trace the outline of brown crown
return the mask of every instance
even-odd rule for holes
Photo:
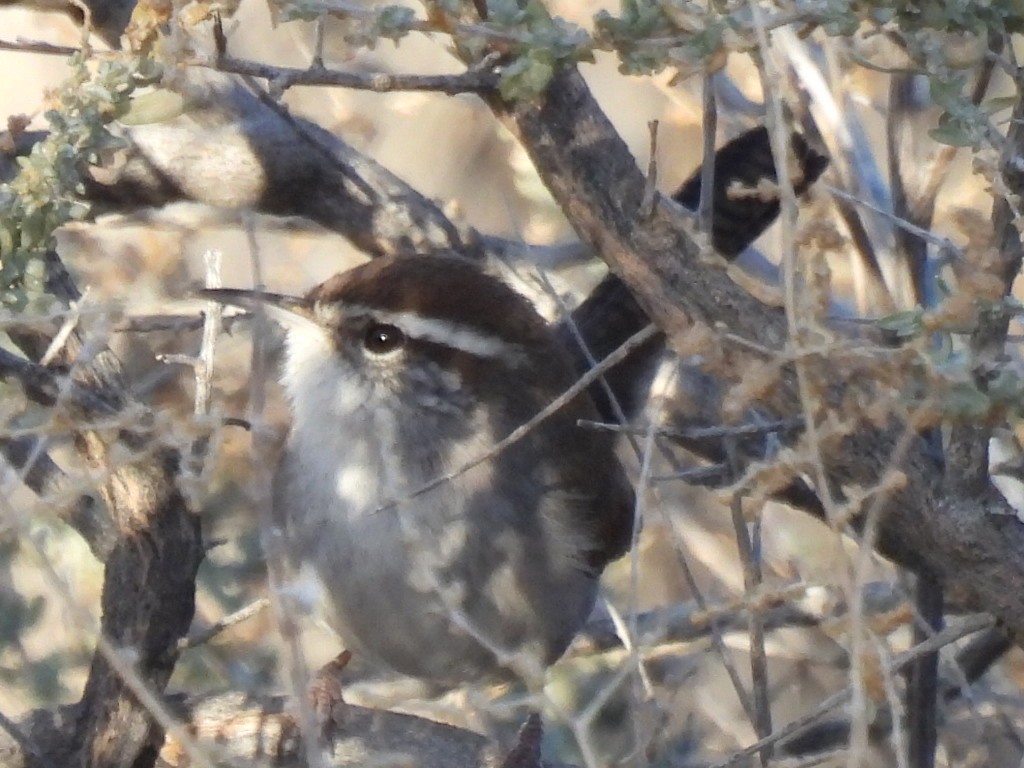
[[[419,257],[381,257],[330,278],[309,292],[305,300],[317,303],[339,302],[392,312],[409,312],[466,326],[513,343],[526,344],[545,343],[551,338],[546,324],[527,300],[499,280],[486,274],[472,262],[458,257],[423,256]]]

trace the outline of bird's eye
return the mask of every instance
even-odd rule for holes
[[[368,327],[364,337],[364,348],[373,355],[383,355],[397,350],[404,345],[406,338],[402,330],[396,326],[384,323],[374,323]]]

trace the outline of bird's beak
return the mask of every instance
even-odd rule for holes
[[[242,308],[251,311],[263,309],[269,317],[287,327],[308,323],[316,324],[313,303],[304,298],[254,290],[225,288],[207,288],[196,291],[196,297]]]

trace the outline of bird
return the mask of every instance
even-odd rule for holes
[[[383,668],[446,687],[517,679],[536,687],[548,666],[560,658],[591,614],[604,568],[627,551],[634,536],[634,492],[608,432],[584,432],[576,422],[599,417],[588,393],[581,393],[504,449],[493,453],[495,445],[532,419],[577,380],[571,356],[529,300],[472,261],[458,256],[385,256],[337,274],[300,297],[237,289],[207,289],[207,298],[252,309],[258,305],[287,330],[282,379],[293,419],[273,483],[273,505],[295,573],[308,574],[317,586],[316,610],[350,649]]]

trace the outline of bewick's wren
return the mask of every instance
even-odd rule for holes
[[[274,504],[296,558],[312,568],[322,586],[327,620],[350,646],[401,673],[445,684],[457,684],[542,670],[560,656],[591,613],[601,571],[628,548],[633,524],[633,494],[607,434],[579,431],[576,419],[597,417],[588,395],[580,396],[513,445],[470,470],[411,498],[429,482],[477,458],[545,407],[576,380],[568,356],[529,302],[504,284],[461,258],[381,258],[331,278],[302,298],[224,289],[204,292],[217,300],[250,306],[259,300],[289,329],[283,379],[295,418],[274,482]]]

